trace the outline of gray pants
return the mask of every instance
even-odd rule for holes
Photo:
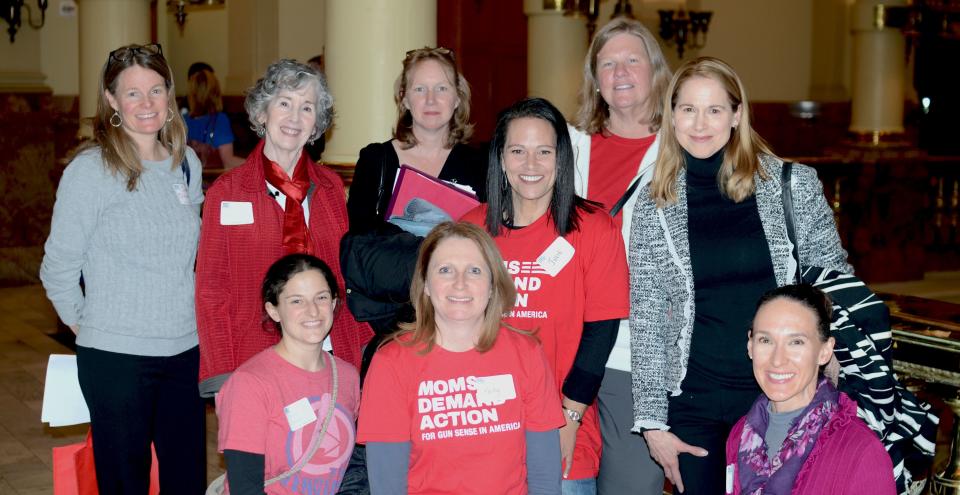
[[[633,421],[632,380],[629,372],[607,368],[598,396],[599,414],[603,449],[601,459],[597,486],[599,495],[626,495],[630,494],[659,495],[663,494],[664,476],[662,468],[651,458],[645,441],[641,435],[631,432]]]

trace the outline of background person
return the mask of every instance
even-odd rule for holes
[[[188,133],[188,144],[198,153],[205,168],[233,168],[243,163],[243,158],[234,155],[233,143],[234,139],[229,118],[223,111],[221,92],[218,80],[212,69],[200,69],[190,75],[188,81],[188,100],[189,111],[185,119]]]
[[[258,299],[258,288],[269,266],[285,254],[300,253],[312,254],[328,263],[337,278],[337,293],[344,293],[339,264],[339,241],[347,229],[347,216],[342,182],[335,172],[310,160],[303,150],[305,143],[320,136],[331,123],[333,100],[321,75],[311,67],[286,58],[270,65],[265,74],[247,94],[245,105],[251,122],[262,139],[243,165],[222,175],[209,189],[203,219],[197,268],[197,307],[201,349],[200,392],[212,395],[238,365],[277,342],[277,334],[263,331]],[[367,325],[356,322],[346,307],[335,315],[335,324],[329,338],[336,356],[359,368],[361,350],[372,334]]]
[[[172,74],[159,45],[127,45],[110,53],[101,73],[97,111],[92,119],[94,139],[82,145],[65,169],[59,188],[40,274],[45,289],[61,320],[77,334],[77,363],[80,383],[90,414],[99,494],[148,494],[152,441],[158,457],[160,487],[165,493],[202,494],[206,485],[204,406],[196,390],[199,356],[193,297],[195,256],[200,226],[201,167],[196,155],[185,146],[186,132],[175,103]]]
[[[746,412],[759,393],[745,346],[743,329],[751,322],[754,301],[768,290],[790,283],[797,269],[788,239],[781,199],[781,161],[751,128],[748,100],[741,81],[731,67],[716,58],[703,57],[686,63],[676,71],[666,93],[660,137],[661,141],[652,182],[642,191],[634,212],[630,238],[632,363],[635,431],[642,431],[654,459],[661,465],[677,491],[696,493],[724,493],[724,443],[731,427]],[[807,166],[796,165],[792,179],[800,263],[852,273],[815,171]]]
[[[601,27],[592,40],[585,62],[576,127],[570,127],[570,135],[576,158],[575,190],[579,196],[601,203],[608,212],[617,204],[623,205],[613,217],[620,228],[625,242],[629,239],[633,212],[640,188],[650,181],[659,147],[658,133],[662,116],[662,101],[671,73],[656,38],[638,21],[620,17]],[[598,493],[602,495],[642,494],[662,494],[664,480],[663,471],[652,459],[641,435],[631,432],[633,421],[629,319],[620,320],[615,344],[608,360],[597,398],[603,451],[597,482]],[[585,334],[584,338],[589,339],[597,334]]]
[[[467,214],[464,220],[484,225],[496,242],[518,288],[517,300],[504,321],[519,328],[536,329],[556,379],[555,389],[561,395],[566,424],[560,431],[564,468],[564,494],[595,494],[601,446],[595,399],[620,319],[628,315],[627,268],[620,231],[604,210],[574,194],[574,158],[563,115],[545,99],[531,98],[516,103],[499,116],[490,149],[487,189],[488,203]]]
[[[310,255],[290,254],[276,261],[268,270],[262,285],[262,298],[266,314],[276,325],[281,335],[278,343],[256,355],[238,368],[217,396],[217,410],[219,421],[219,448],[224,454],[231,494],[284,494],[303,493],[301,487],[324,487],[323,493],[337,493],[355,441],[355,422],[359,406],[359,377],[356,367],[322,350],[322,343],[332,327],[339,300],[336,277],[326,263]],[[291,478],[265,486],[263,482],[288,471],[302,462],[302,466]],[[319,444],[309,459],[301,459],[311,452],[313,443]]]
[[[416,310],[416,322],[402,325],[401,330],[376,353],[367,378],[361,406],[359,441],[366,442],[371,491],[377,494],[455,493],[460,494],[560,494],[560,483],[558,427],[564,423],[549,366],[537,338],[503,325],[500,316],[512,307],[515,296],[514,285],[490,237],[476,225],[446,222],[435,227],[422,243],[410,294]],[[461,404],[452,410],[444,404]]]
[[[754,375],[763,392],[744,417],[733,426],[726,444],[726,463],[734,468],[727,481],[728,493],[852,494],[892,495],[896,493],[890,457],[877,437],[857,415],[857,403],[844,393],[838,391],[822,371],[833,355],[834,339],[830,334],[832,304],[823,292],[809,285],[788,285],[768,292],[760,299],[748,338],[748,354],[752,360]]]

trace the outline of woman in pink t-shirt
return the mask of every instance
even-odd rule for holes
[[[503,326],[500,317],[512,307],[515,295],[512,281],[491,238],[476,225],[446,222],[439,225],[423,240],[411,285],[411,300],[415,306],[416,322],[405,324],[376,352],[364,385],[358,440],[365,444],[371,491],[377,494],[560,494],[560,451],[558,429],[564,422],[552,375],[540,343],[528,334]]]
[[[311,255],[293,254],[279,259],[267,271],[262,287],[262,296],[267,315],[279,328],[282,337],[278,343],[254,356],[235,371],[217,396],[217,412],[219,420],[219,449],[223,452],[227,467],[227,479],[231,494],[284,494],[335,493],[340,485],[355,442],[355,422],[359,405],[359,374],[352,365],[323,351],[322,344],[333,324],[338,298],[336,278],[327,264]]]

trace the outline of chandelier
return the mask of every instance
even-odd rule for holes
[[[21,9],[27,8],[27,21],[29,26],[35,29],[41,29],[45,22],[45,14],[48,4],[48,0],[37,0],[37,6],[40,12],[40,20],[39,24],[34,23],[33,18],[33,12],[29,5],[23,0],[0,0],[0,17],[7,22],[8,26],[7,30],[11,44],[15,41],[15,35],[22,25],[22,18]]]
[[[660,20],[659,25],[659,34],[668,46],[677,46],[678,57],[682,58],[685,50],[702,48],[705,44],[709,24],[713,13],[709,11],[689,11],[682,8],[678,10],[658,10]]]

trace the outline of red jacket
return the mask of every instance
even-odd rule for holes
[[[208,190],[203,213],[197,267],[196,290],[196,307],[201,358],[200,368],[201,394],[212,395],[231,372],[248,359],[279,340],[279,334],[264,330],[265,316],[260,290],[264,275],[271,264],[283,255],[282,240],[283,209],[267,191],[264,173],[263,140],[243,165],[222,175]],[[339,287],[340,301],[331,334],[335,354],[360,369],[361,348],[374,335],[368,324],[356,322],[344,302],[344,284],[339,261],[339,243],[348,226],[343,184],[336,173],[320,165],[313,165],[308,169],[313,191],[309,200],[309,228],[316,256],[325,261],[336,275]],[[221,205],[223,201],[251,203],[254,223],[244,225],[221,225]]]

